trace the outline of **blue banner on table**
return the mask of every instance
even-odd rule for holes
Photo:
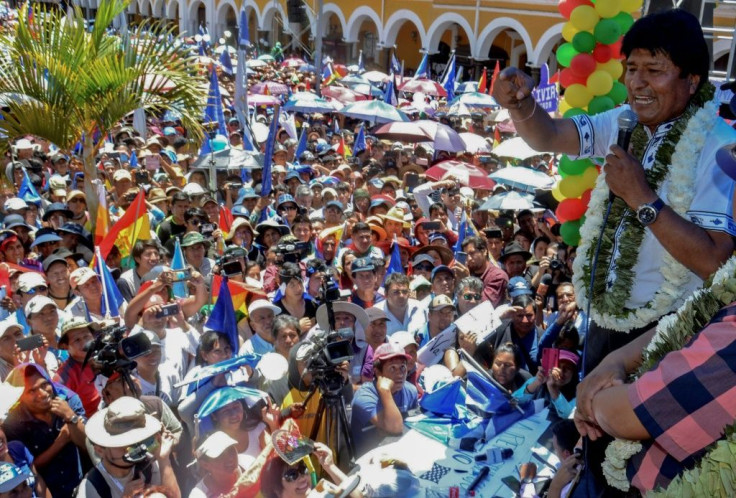
[[[540,69],[540,83],[532,90],[532,94],[538,105],[544,109],[547,113],[557,111],[559,97],[556,85],[549,82],[549,71],[548,66],[545,62]]]
[[[264,154],[264,163],[262,175],[262,185],[261,196],[264,197],[268,196],[271,192],[272,188],[272,176],[271,172],[272,168],[272,158],[274,150],[279,123],[280,107],[276,106],[269,129],[269,133]]]

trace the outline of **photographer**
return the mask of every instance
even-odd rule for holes
[[[80,484],[76,497],[81,498],[101,498],[107,496],[114,498],[131,498],[141,493],[147,486],[163,485],[175,491],[175,497],[180,497],[179,487],[170,462],[170,457],[174,440],[170,433],[162,431],[162,424],[155,417],[148,415],[142,402],[132,397],[122,397],[115,401],[108,407],[95,414],[87,423],[87,435],[101,461],[93,469],[89,471]]]

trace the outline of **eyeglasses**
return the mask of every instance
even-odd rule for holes
[[[24,293],[30,295],[34,295],[41,292],[46,292],[49,288],[45,286],[37,286]]]
[[[287,482],[293,482],[303,475],[307,475],[308,471],[307,466],[303,463],[299,463],[296,467],[292,467],[286,470],[283,475],[283,480]]]
[[[464,299],[468,301],[472,300],[476,301],[481,300],[482,296],[481,294],[473,293],[467,293],[462,295],[463,299]]]

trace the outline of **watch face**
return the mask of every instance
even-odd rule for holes
[[[658,213],[656,209],[651,206],[647,205],[640,208],[637,214],[638,219],[645,226],[650,224],[654,222],[656,218]]]

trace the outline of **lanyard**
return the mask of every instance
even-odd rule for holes
[[[124,490],[124,487],[120,481],[114,477],[107,471],[101,461],[96,466],[101,473],[109,478],[113,483],[119,489],[122,494]]]

